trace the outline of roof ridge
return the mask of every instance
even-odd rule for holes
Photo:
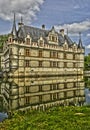
[[[37,29],[41,31],[47,31],[48,33],[49,30],[44,29],[37,27],[26,25],[24,25],[24,27],[28,27],[33,29]]]

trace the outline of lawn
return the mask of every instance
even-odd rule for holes
[[[34,110],[26,112],[22,112],[14,113],[13,117],[4,121],[0,124],[0,130],[90,130],[90,107],[88,106],[79,107],[73,106],[67,106],[65,107],[56,107],[50,108],[43,112],[44,111],[36,111]]]

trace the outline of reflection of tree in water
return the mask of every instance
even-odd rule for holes
[[[6,112],[7,110],[5,106],[3,106],[3,97],[0,97],[0,112]]]
[[[3,100],[0,96],[0,111],[3,111]]]

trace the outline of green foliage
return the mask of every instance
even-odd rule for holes
[[[90,70],[90,54],[84,57],[84,69],[86,70]]]
[[[17,113],[14,113],[13,117],[10,119],[5,120],[4,122],[0,124],[0,129],[5,128],[2,130],[90,130],[90,108],[85,106],[81,107],[73,107],[69,106],[67,107],[57,107],[51,108],[43,112],[41,111],[29,111],[26,113],[21,112]]]
[[[85,87],[90,89],[90,78],[88,77],[84,77],[85,85]]]
[[[7,42],[8,36],[8,35],[0,35],[0,48],[4,47],[3,46],[3,44],[6,40]]]

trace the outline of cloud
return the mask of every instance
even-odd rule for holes
[[[86,49],[90,49],[90,44],[85,47]]]
[[[90,29],[90,20],[85,20],[87,21],[83,21],[78,23],[67,24],[61,25],[56,25],[55,27],[57,31],[58,29],[58,31],[63,28],[63,30],[64,28],[66,32],[68,28],[68,33],[72,35],[76,35],[75,34],[77,35],[80,31],[82,33]]]
[[[23,17],[26,23],[31,23],[34,18],[35,20],[36,16],[36,14],[39,10],[40,12],[40,6],[43,4],[44,0],[0,0],[0,18],[4,20],[9,20],[10,22],[13,18],[13,13],[15,12],[18,20],[19,18],[20,20],[21,15]]]
[[[79,9],[81,7],[79,5],[75,5],[74,8],[75,9]]]
[[[90,37],[90,33],[89,34],[88,32],[87,37]]]

